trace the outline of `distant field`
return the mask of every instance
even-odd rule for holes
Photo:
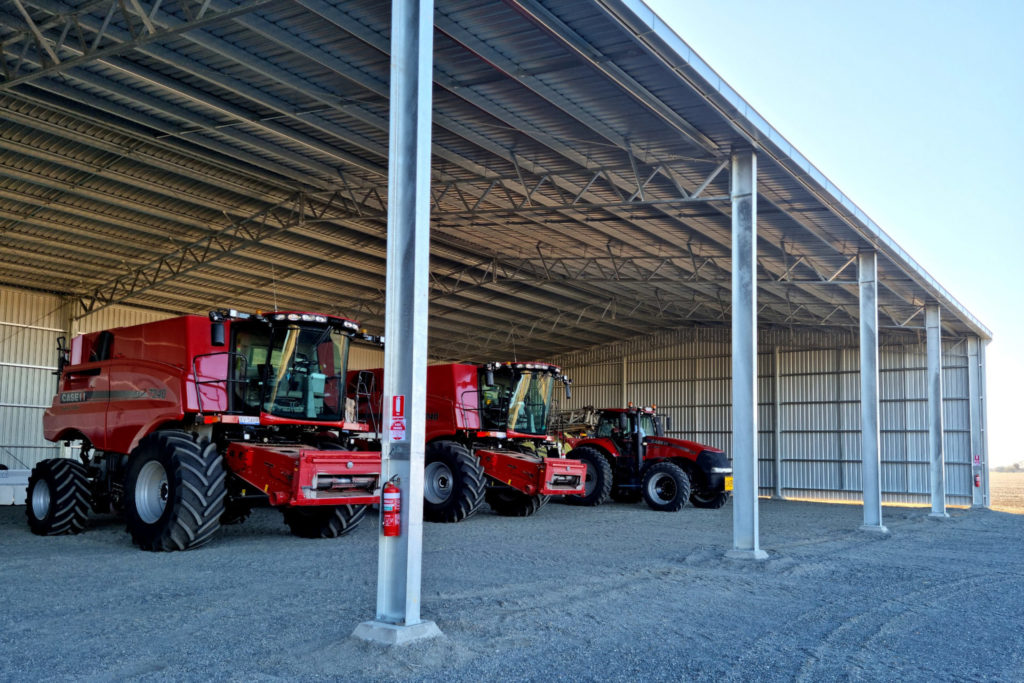
[[[1024,514],[1024,472],[990,472],[991,480],[990,488],[992,501],[992,509],[1012,513]]]

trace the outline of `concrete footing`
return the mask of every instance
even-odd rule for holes
[[[733,549],[726,552],[725,557],[729,559],[764,561],[770,558],[767,552],[763,550],[743,550]]]
[[[890,531],[883,525],[863,525],[859,527],[859,530],[863,532],[876,534],[881,535],[889,535]]]
[[[941,520],[950,518],[949,514],[945,512],[933,512],[928,515],[929,519]]]
[[[444,636],[437,625],[432,621],[424,621],[411,625],[399,625],[376,621],[369,621],[359,624],[353,632],[352,637],[385,645],[401,645]]]

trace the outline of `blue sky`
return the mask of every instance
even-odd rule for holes
[[[1024,329],[1021,300],[1024,289],[1024,228],[1018,203],[1024,196],[1024,2],[1003,0],[971,2],[944,0],[780,0],[645,0],[717,72],[995,335],[987,350],[990,465],[1024,461],[1024,450],[1012,427],[1022,421]]]

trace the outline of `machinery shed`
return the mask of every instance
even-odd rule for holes
[[[561,363],[575,380],[571,406],[652,402],[673,419],[672,432],[735,452],[735,344],[740,288],[753,294],[756,411],[753,419],[758,490],[762,495],[860,501],[862,490],[862,365],[866,310],[877,315],[881,495],[884,501],[935,504],[936,451],[944,478],[941,505],[988,505],[986,489],[973,484],[985,465],[984,346],[992,334],[751,107],[640,0],[437,0],[434,12],[428,357],[433,360],[543,359]],[[7,1],[0,3],[0,375],[0,463],[17,470],[53,454],[37,428],[54,386],[56,337],[217,308],[314,310],[358,319],[372,334],[385,332],[391,7],[371,0]],[[750,263],[738,262],[735,237],[753,237]],[[746,228],[736,204],[755,207]],[[938,424],[940,446],[928,437]]]

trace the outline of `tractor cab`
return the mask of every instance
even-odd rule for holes
[[[654,407],[638,408],[631,406],[626,409],[607,409],[601,412],[594,430],[594,435],[598,438],[608,438],[614,443],[620,455],[629,457],[639,463],[643,460],[643,451],[646,436],[664,436],[660,419],[656,416]]]
[[[505,432],[511,437],[530,437],[547,439],[547,425],[555,384],[563,383],[569,396],[571,380],[563,376],[560,367],[541,363],[490,363],[479,367],[480,405],[481,426],[483,430]]]
[[[340,423],[346,418],[345,382],[350,341],[359,332],[357,323],[346,319],[310,313],[281,312],[256,316],[210,314],[214,324],[230,319],[229,357],[230,361],[230,378],[229,413],[260,417],[263,423]]]

